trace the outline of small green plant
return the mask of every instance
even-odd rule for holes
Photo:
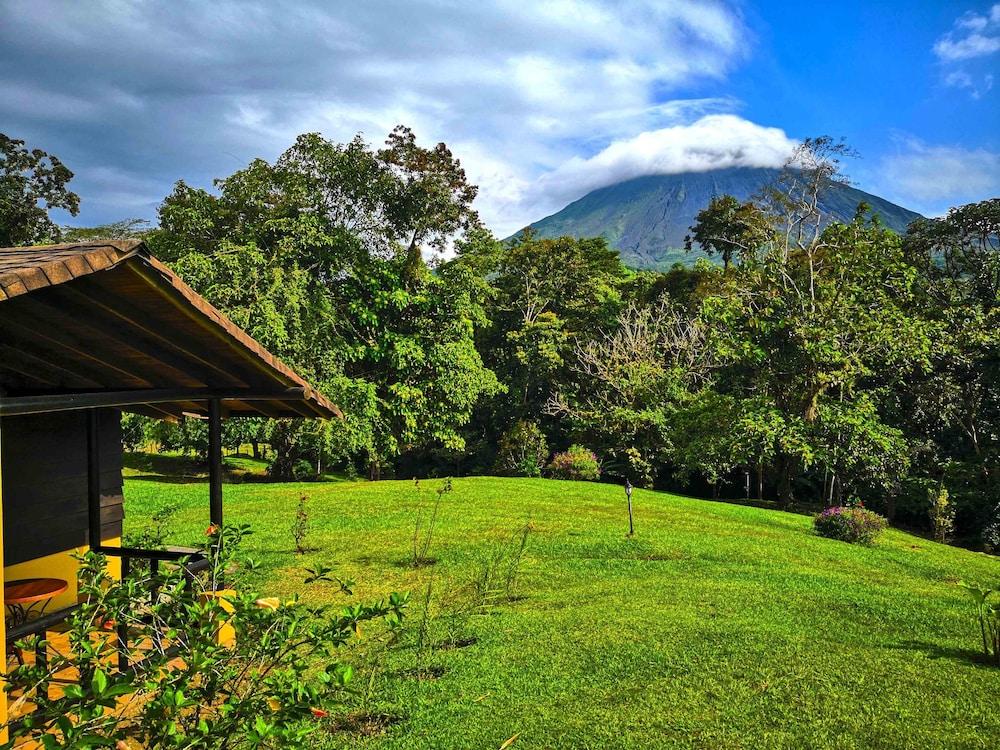
[[[983,653],[987,661],[1000,668],[1000,600],[992,600],[993,594],[1000,594],[997,590],[977,588],[963,582],[959,582],[959,586],[968,592],[975,602]]]
[[[888,524],[885,518],[857,504],[853,506],[836,506],[828,508],[814,517],[814,527],[817,534],[824,537],[864,545],[872,545]]]
[[[438,520],[441,505],[444,497],[452,492],[452,481],[449,477],[435,491],[436,496],[431,507],[428,519],[424,523],[424,510],[418,502],[417,514],[412,541],[412,555],[411,564],[414,568],[432,564],[435,560],[428,555]],[[414,479],[414,486],[419,498],[422,490],[419,479]]]
[[[363,623],[383,622],[390,630],[400,628],[407,597],[393,594],[386,600],[344,608],[308,606],[297,599],[262,598],[248,590],[218,590],[217,583],[225,570],[227,586],[239,585],[241,567],[234,556],[248,527],[212,527],[201,550],[209,561],[209,569],[190,576],[181,565],[161,566],[154,577],[146,567],[137,566],[121,581],[110,577],[105,556],[91,551],[80,557],[80,605],[67,620],[69,648],[53,648],[36,638],[21,640],[19,647],[27,651],[46,645],[48,661],[19,664],[4,677],[12,715],[25,715],[0,727],[9,732],[9,748],[29,739],[47,748],[140,747],[152,749],[219,748],[238,750],[315,747],[311,736],[325,716],[346,701],[353,668],[339,657],[341,650],[352,641]],[[62,681],[67,673],[81,675],[74,683]],[[50,684],[63,682],[61,691],[49,690]],[[129,667],[123,671],[113,667],[123,660]],[[121,643],[115,632],[127,634]]]
[[[548,469],[550,476],[556,479],[586,481],[596,481],[600,478],[601,470],[597,456],[594,452],[580,445],[572,445],[567,451],[558,453],[554,456],[549,464]]]
[[[171,521],[181,508],[180,503],[169,503],[150,514],[151,524],[137,533],[126,534],[123,540],[124,546],[146,549],[159,549],[164,546],[168,529],[171,525]]]
[[[534,526],[528,522],[495,547],[493,552],[482,562],[472,584],[472,605],[474,609],[481,610],[487,609],[503,601],[515,600],[520,571],[530,534]]]
[[[934,537],[937,542],[946,543],[951,541],[954,525],[955,509],[950,501],[948,491],[943,485],[938,488],[928,490],[929,514]]]
[[[309,515],[307,507],[307,495],[301,495],[299,499],[295,515],[292,523],[291,530],[295,543],[296,553],[300,555],[305,554],[308,550],[306,546],[306,540],[309,530]]]

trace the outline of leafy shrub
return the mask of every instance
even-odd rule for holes
[[[951,541],[954,523],[955,510],[949,499],[948,489],[942,486],[934,490],[928,490],[929,510],[932,530],[936,541],[943,543]]]
[[[261,598],[249,591],[218,591],[223,571],[228,586],[237,585],[242,568],[233,556],[248,528],[211,526],[202,552],[210,562],[208,569],[190,576],[181,565],[161,565],[154,575],[147,566],[134,566],[124,580],[115,580],[108,574],[106,557],[90,550],[80,558],[80,606],[67,619],[69,649],[47,647],[48,662],[20,664],[6,675],[6,688],[16,710],[28,702],[35,705],[23,721],[4,724],[12,746],[30,738],[46,748],[141,747],[150,749],[225,748],[237,750],[315,747],[311,734],[323,726],[317,721],[346,701],[353,668],[339,656],[363,623],[382,622],[391,636],[400,626],[407,598],[395,593],[385,600],[342,607],[314,607],[294,599]],[[77,682],[49,691],[67,672],[83,676]],[[113,622],[128,637],[121,647],[109,628]],[[38,639],[24,639],[18,647],[34,651]],[[335,580],[321,570],[307,582]],[[129,670],[113,669],[118,657],[129,663]],[[341,582],[341,590],[350,595],[350,586]]]
[[[316,479],[317,475],[314,466],[308,460],[300,459],[294,463],[292,470],[292,477],[297,481],[312,481]]]
[[[595,481],[600,478],[601,471],[597,456],[594,452],[580,445],[572,445],[567,451],[558,453],[553,457],[548,467],[551,476],[557,479]]]
[[[499,444],[496,468],[500,474],[515,476],[540,477],[545,464],[545,460],[548,455],[548,447],[543,433],[536,423],[525,420],[521,420],[503,434]]]
[[[854,507],[836,506],[828,508],[814,517],[814,528],[819,535],[828,538],[854,543],[869,545],[873,544],[878,536],[887,526],[887,519],[860,506]]]
[[[985,550],[990,553],[1000,553],[1000,518],[988,524],[984,529],[982,533],[982,540]]]
[[[987,660],[1000,668],[1000,601],[991,601],[992,595],[1000,593],[994,590],[973,587],[961,581],[958,585],[965,589],[975,601],[983,653]]]

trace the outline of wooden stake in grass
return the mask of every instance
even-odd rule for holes
[[[629,528],[628,537],[632,537],[634,535],[634,531],[632,507],[632,492],[633,488],[629,480],[626,478],[625,490],[627,498],[627,502],[629,522]]]

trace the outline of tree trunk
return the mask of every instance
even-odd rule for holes
[[[257,440],[251,440],[250,442],[252,449],[252,455],[255,460],[261,460],[261,455],[260,446]]]
[[[790,508],[794,501],[794,496],[792,486],[792,477],[794,466],[794,459],[790,456],[781,456],[778,461],[777,468],[778,472],[777,491],[777,495],[779,506],[784,509]]]

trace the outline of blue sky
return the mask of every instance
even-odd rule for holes
[[[283,2],[93,0],[78,2],[4,0],[0,8],[0,130],[59,155],[75,172],[83,210],[72,223],[89,225],[133,217],[154,219],[156,206],[178,178],[205,187],[257,157],[273,159],[301,132],[320,131],[333,140],[347,140],[358,132],[378,144],[396,122],[411,125],[423,142],[447,141],[481,189],[478,205],[486,223],[502,236],[553,211],[594,188],[639,175],[736,165],[778,166],[800,138],[822,134],[844,136],[862,155],[847,169],[858,186],[925,213],[941,214],[948,206],[1000,195],[1000,80],[993,82],[1000,60],[1000,4],[991,2],[727,2],[723,0],[550,0],[529,4],[519,0],[373,0],[363,3],[309,1]]]

